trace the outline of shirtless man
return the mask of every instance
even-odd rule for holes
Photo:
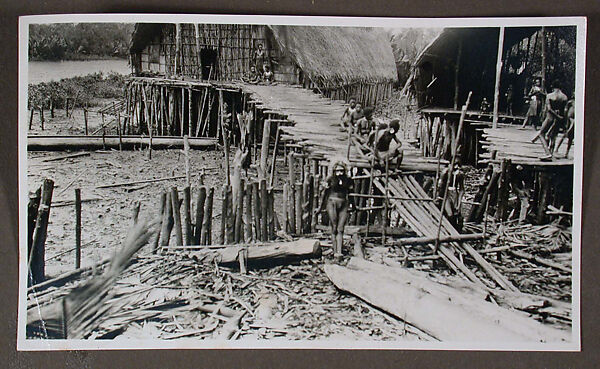
[[[541,141],[545,151],[548,156],[552,157],[552,152],[551,148],[553,144],[559,129],[563,123],[564,119],[564,110],[568,100],[567,96],[561,91],[559,82],[555,80],[552,84],[552,92],[547,95],[545,108],[546,114],[540,130],[532,140],[533,143],[539,138]]]
[[[348,127],[350,124],[351,126],[350,121],[351,121],[352,115],[356,110],[356,99],[353,97],[349,99],[349,106],[345,109],[343,114],[341,118],[342,123],[344,127]]]
[[[381,124],[377,129],[377,130],[370,133],[368,140],[369,145],[373,145],[375,158],[378,164],[385,165],[385,161],[388,160],[396,164],[396,168],[398,168],[402,162],[403,156],[403,152],[401,149],[402,144],[398,139],[396,135],[399,129],[399,120],[395,119],[388,124]]]
[[[367,135],[377,128],[377,121],[373,117],[373,113],[374,109],[371,107],[367,107],[363,110],[364,116],[356,122],[356,127],[359,135],[363,135],[363,134]]]

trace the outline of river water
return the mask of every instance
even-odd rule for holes
[[[28,62],[28,82],[33,84],[43,82],[49,82],[53,80],[57,81],[63,78],[67,78],[100,72],[107,74],[114,72],[127,75],[132,72],[127,60],[119,59],[112,59],[110,60],[97,60],[75,61],[32,61]]]

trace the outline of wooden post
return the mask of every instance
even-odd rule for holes
[[[247,182],[245,188],[245,202],[244,225],[244,241],[249,243],[252,239],[252,186],[251,182]]]
[[[32,106],[30,113],[29,124],[29,128],[27,129],[31,130],[32,129],[32,125],[34,114],[34,110],[35,110]]]
[[[149,146],[148,150],[149,160],[153,159],[152,158],[152,153],[153,133],[153,115],[151,115],[150,111],[147,107],[146,111],[148,112],[148,119],[147,124],[149,135]],[[144,104],[147,105],[146,93],[144,88],[142,86],[142,91],[144,98]]]
[[[457,154],[457,151],[460,140],[466,114],[470,101],[472,94],[472,90],[468,95],[467,99],[461,110],[461,115],[459,121],[459,125],[455,137],[454,144],[452,148],[452,157],[449,168],[447,177],[449,182],[452,177]],[[449,183],[444,186],[444,193],[441,205],[440,215],[437,227],[436,243],[435,246],[434,253],[437,253],[439,246],[439,241],[442,223],[444,216],[444,211],[448,193]]]
[[[189,153],[190,149],[189,140],[187,135],[183,136],[184,150],[185,169],[186,175],[186,187],[190,187],[191,183],[190,172]]]
[[[230,177],[229,156],[229,148],[228,135],[224,128],[223,121],[224,116],[225,112],[223,110],[223,92],[220,88],[218,93],[219,99],[219,120],[220,130],[222,134],[223,140],[225,158],[226,174],[226,185],[230,185],[231,181]]]
[[[227,211],[226,234],[226,238],[225,240],[227,244],[234,243],[235,219],[235,211],[234,213],[233,208],[235,201],[233,198],[232,191],[232,187],[228,185],[227,190],[227,207],[228,211]]]
[[[268,198],[267,207],[267,228],[268,240],[273,240],[275,237],[275,227],[276,229],[275,220],[276,216],[274,210],[274,195],[273,190],[274,189],[270,188],[267,193],[267,200]]]
[[[171,192],[164,193],[165,197],[165,207],[163,213],[160,235],[160,240],[159,244],[161,247],[168,246],[174,222],[173,214],[173,210],[171,196]]]
[[[87,110],[87,106],[84,105],[83,110],[84,117],[84,121],[85,127],[84,125],[85,130],[85,134],[87,137],[88,133],[88,119]]]
[[[541,31],[542,38],[541,43],[542,41],[541,48],[541,84],[542,90],[545,94],[546,90],[546,40],[547,36],[546,34],[546,30],[544,26],[542,26]],[[537,42],[537,37],[536,40]]]
[[[259,179],[266,179],[268,171],[268,163],[267,165],[268,160],[269,146],[271,119],[265,119],[263,125],[263,130],[261,150],[260,167]]]
[[[117,130],[119,138],[119,151],[122,151],[122,132],[120,116],[120,112],[115,110],[115,112],[117,116]]]
[[[39,108],[40,120],[41,130],[44,130],[44,124],[45,120],[44,117],[44,113],[43,106],[40,106]]]
[[[454,81],[455,85],[454,98],[454,109],[456,110],[458,109],[459,89],[459,81],[460,63],[462,52],[462,39],[459,39],[458,43],[458,47],[456,60],[455,65],[455,77]]]
[[[64,102],[65,108],[65,117],[68,118],[69,116],[69,98],[67,97],[65,97],[65,104]]]
[[[226,230],[227,214],[229,210],[227,207],[228,199],[227,200],[228,193],[227,188],[228,190],[228,186],[226,183],[224,186],[223,184],[222,195],[221,221],[219,244],[225,244],[226,242]]]
[[[188,136],[192,136],[192,131],[193,133],[192,126],[192,90],[190,87],[188,90]]]
[[[496,71],[495,80],[494,97],[493,116],[493,120],[492,125],[495,130],[497,128],[498,118],[499,99],[500,81],[502,66],[502,59],[503,53],[504,39],[505,27],[501,26],[499,29],[498,50],[497,55]]]
[[[295,230],[297,235],[301,235],[302,233],[302,184],[295,186],[295,191],[294,189],[295,195]]]
[[[32,247],[29,254],[28,267],[32,281],[33,286],[34,285],[43,281],[45,277],[45,244],[52,197],[54,185],[53,181],[49,179],[45,179],[42,186],[41,197],[41,201],[39,207],[32,238]]]
[[[197,61],[198,61],[197,79],[202,79],[202,65],[200,53],[201,50],[200,45],[199,25],[196,22],[194,25],[195,36],[196,52]]]
[[[253,213],[253,228],[254,236],[253,238],[256,242],[257,240],[262,241],[261,233],[262,235],[260,223],[261,217],[261,210],[259,194],[259,182],[252,182],[252,191]]]
[[[261,240],[264,241],[268,240],[268,201],[267,182],[264,178],[260,180],[260,196],[261,218],[261,223],[260,221],[261,229]]]
[[[202,186],[199,189],[199,191],[196,203],[196,212],[194,234],[193,240],[193,244],[199,245],[204,243],[201,243],[201,237],[204,220],[205,212],[205,205],[207,192],[206,191],[206,187]]]
[[[509,173],[510,169],[511,161],[510,159],[502,159],[501,166],[500,176],[498,182],[498,196],[496,212],[495,216],[497,221],[501,222],[506,219],[509,193],[509,186],[510,182]]]
[[[211,244],[212,217],[212,212],[214,192],[214,188],[211,187],[208,192],[207,199],[205,203],[204,217],[202,225],[202,228],[200,244],[207,245]]]
[[[290,233],[289,220],[289,210],[288,212],[289,204],[289,185],[286,181],[283,186],[283,211],[284,215],[283,222],[283,231],[286,233]]]
[[[183,229],[183,246],[192,244],[192,240],[193,236],[191,229],[191,198],[190,187],[185,187],[183,191],[184,198],[183,201],[183,223],[182,221]]]
[[[81,265],[81,192],[78,187],[75,191],[75,212],[76,216],[75,229],[75,269],[79,269]]]
[[[163,218],[164,220],[164,215],[166,211],[166,201],[167,197],[165,192],[162,192],[160,198],[160,203],[159,214],[162,220]],[[161,226],[156,235],[156,236],[153,241],[153,253],[157,253],[160,243],[160,238],[162,234],[162,226]]]
[[[312,185],[313,179],[309,172],[306,172],[302,189],[303,193],[303,202],[302,207],[303,211],[302,226],[304,235],[311,232],[310,228],[312,219],[312,202],[313,198],[312,193],[313,190]]]
[[[245,187],[244,180],[242,179],[234,201],[235,210],[234,229],[234,243],[240,243],[243,239],[243,207],[244,191]]]
[[[179,246],[183,245],[182,223],[181,221],[180,206],[177,189],[176,187],[171,187],[171,204],[173,211],[173,216],[175,232],[176,240],[176,245]]]
[[[276,123],[276,135],[273,153],[273,157],[270,170],[270,174],[269,187],[273,187],[274,178],[276,165],[277,151],[278,146],[279,144],[280,134],[279,123]]]
[[[176,34],[175,35],[175,41],[176,45],[174,65],[174,73],[176,76],[179,72],[181,68],[182,69],[180,65],[181,61],[180,57],[181,51],[181,24],[177,23],[175,27]]]

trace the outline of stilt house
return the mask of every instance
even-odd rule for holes
[[[355,97],[364,104],[373,104],[389,96],[397,79],[397,73],[391,46],[387,37],[381,30],[367,28],[302,26],[250,25],[238,24],[136,24],[130,51],[134,75],[152,75],[190,79],[228,81],[241,80],[254,65],[261,72],[264,63],[271,67],[276,82],[302,85],[334,99],[346,100],[350,97]],[[259,47],[263,48],[264,56],[258,52]]]

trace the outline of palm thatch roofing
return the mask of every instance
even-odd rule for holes
[[[281,51],[292,59],[312,81],[319,84],[342,85],[362,82],[371,83],[397,82],[397,74],[395,62],[389,38],[383,30],[373,28],[357,27],[302,26],[266,25]],[[130,49],[131,54],[139,53],[147,46],[152,38],[160,32],[164,24],[148,24],[138,23],[135,28]]]
[[[395,82],[397,78],[396,66],[389,38],[382,30],[370,28],[318,26],[269,26],[280,48],[287,53],[310,78],[346,84],[357,82]]]

